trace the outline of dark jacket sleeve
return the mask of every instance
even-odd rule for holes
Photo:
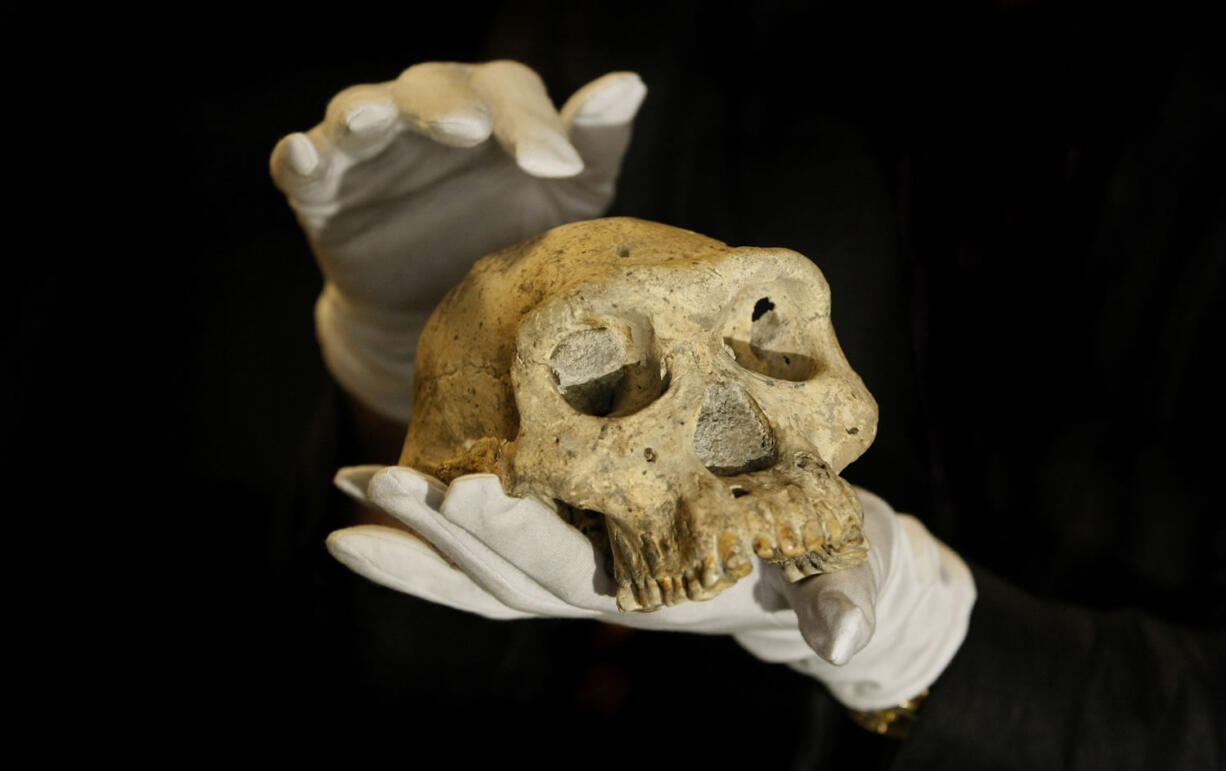
[[[978,567],[974,572],[979,593],[966,641],[947,670],[933,687],[913,732],[900,749],[895,768],[1056,769],[1214,769],[1226,767],[1226,637],[1174,628],[1137,612],[1099,613],[1033,598]]]

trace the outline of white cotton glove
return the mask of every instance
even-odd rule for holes
[[[976,594],[972,573],[958,555],[937,539],[913,516],[896,514],[886,502],[866,490],[855,488],[864,512],[864,531],[870,545],[867,562],[858,567],[790,584],[780,576],[767,574],[773,585],[786,596],[798,615],[798,628],[785,631],[771,630],[738,634],[736,640],[761,659],[786,664],[824,683],[840,702],[851,709],[866,711],[890,708],[915,697],[937,680],[964,640]],[[860,624],[848,621],[848,614],[863,613]],[[835,655],[814,656],[814,650]]]
[[[649,613],[627,613],[617,610],[614,585],[589,539],[539,502],[506,496],[496,475],[476,474],[459,477],[449,487],[431,477],[406,467],[361,466],[340,470],[336,483],[350,495],[383,509],[428,541],[429,545],[408,532],[380,526],[357,526],[332,533],[327,540],[332,555],[358,573],[384,586],[494,619],[541,617],[589,618],[638,628],[720,633],[795,627],[796,617],[780,594],[765,583],[763,565],[709,602],[688,602]]]
[[[408,68],[396,81],[350,87],[331,100],[323,122],[308,132],[284,136],[271,155],[271,175],[297,214],[326,280],[316,308],[316,328],[326,365],[345,390],[383,416],[407,424],[418,335],[439,299],[484,255],[567,222],[600,216],[609,206],[634,117],[647,91],[637,75],[627,72],[607,74],[580,89],[557,112],[536,72],[516,62],[498,61],[483,64],[427,63]]]
[[[448,487],[431,477],[405,467],[360,466],[340,470],[336,484],[354,497],[381,507],[430,543],[391,527],[359,526],[332,533],[327,547],[338,560],[365,577],[396,590],[495,619],[550,617],[589,618],[637,628],[733,634],[745,648],[766,661],[786,663],[826,684],[845,705],[859,710],[898,705],[930,685],[949,662],[965,635],[974,589],[970,574],[958,556],[938,542],[913,518],[897,515],[879,498],[859,489],[870,541],[870,559],[860,567],[791,584],[772,566],[757,561],[753,572],[710,601],[684,603],[649,613],[622,613],[616,609],[615,588],[588,539],[539,502],[506,496],[497,478],[489,473],[459,477]]]

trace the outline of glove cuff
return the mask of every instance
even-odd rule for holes
[[[387,311],[354,303],[329,281],[325,286],[315,306],[316,332],[325,365],[334,378],[349,395],[388,419],[404,424],[408,424],[411,407],[414,364],[419,336],[432,311]]]

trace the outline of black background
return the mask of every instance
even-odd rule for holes
[[[752,662],[730,642],[549,622],[492,625],[353,582],[321,552],[329,464],[395,460],[352,456],[314,343],[311,310],[322,281],[291,212],[267,175],[267,156],[280,136],[318,123],[329,97],[349,84],[388,80],[416,61],[516,58],[539,70],[556,103],[607,70],[637,70],[649,87],[612,213],[660,220],[737,244],[792,247],[816,260],[833,286],[835,325],[846,353],[882,406],[878,443],[845,474],[923,520],[963,555],[1037,596],[1102,609],[1137,608],[1178,625],[1222,629],[1226,530],[1216,495],[1221,461],[1224,239],[1222,66],[1203,20],[1141,11],[1128,15],[1029,3],[969,4],[924,18],[880,10],[851,14],[771,2],[717,14],[689,2],[651,9],[631,4],[514,2],[385,14],[366,8],[201,20],[184,48],[151,56],[149,87],[173,117],[147,222],[151,236],[134,263],[118,331],[90,347],[89,374],[136,399],[68,418],[86,438],[85,458],[117,479],[156,476],[143,495],[117,480],[143,527],[173,521],[153,564],[183,562],[177,579],[139,569],[145,617],[171,614],[148,659],[179,694],[226,692],[218,729],[253,728],[292,747],[343,744],[355,724],[398,724],[405,742],[454,747],[457,758],[531,757],[535,748],[598,747],[608,766],[629,761],[645,736],[685,734],[664,757],[767,758],[777,765],[799,745],[834,739],[805,736],[813,711],[832,710],[789,672]],[[19,335],[18,429],[33,458],[63,455],[62,434],[43,425],[75,389],[62,355],[87,320],[62,320],[63,261],[24,266]],[[140,463],[106,450],[131,409],[151,432]],[[288,717],[299,727],[285,736],[261,725]],[[301,733],[324,724],[337,733]]]

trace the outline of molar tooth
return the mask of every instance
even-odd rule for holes
[[[703,594],[702,587],[697,575],[692,568],[687,568],[684,572],[681,578],[684,588],[686,597],[692,600],[698,600],[702,598]]]
[[[738,537],[733,532],[724,532],[718,537],[717,546],[719,557],[727,574],[734,578],[739,578],[749,574],[752,569],[752,564],[748,557],[744,546]]]
[[[657,608],[663,604],[663,600],[661,596],[660,588],[656,581],[652,579],[647,579],[644,583],[644,596],[646,600],[645,605],[652,608]]]
[[[702,591],[702,584],[693,570],[687,570],[679,580],[685,588],[685,598],[692,599],[704,599],[705,595]]]
[[[745,555],[738,553],[729,558],[725,563],[725,569],[727,573],[736,578],[741,578],[752,572],[752,564]]]
[[[709,589],[717,584],[721,577],[717,568],[714,556],[705,556],[702,561],[701,582],[704,588]]]
[[[681,588],[678,581],[673,576],[662,576],[657,578],[657,581],[665,604],[670,606],[677,603],[676,592]]]
[[[690,591],[687,596],[694,601],[701,601],[713,598],[719,591],[713,592],[703,587],[701,581],[701,576],[695,575],[691,580],[689,587]]]
[[[769,559],[774,555],[775,551],[774,546],[766,536],[759,535],[755,537],[753,544],[755,553],[762,559]]]
[[[801,556],[798,561],[799,567],[802,573],[807,576],[817,575],[821,572],[818,565],[814,559],[814,557],[810,552]]]
[[[674,581],[676,589],[675,593],[676,601],[679,604],[693,598],[690,593],[689,580],[684,574],[674,576]]]
[[[778,529],[777,537],[780,551],[783,555],[791,557],[802,553],[804,550],[799,543],[795,533],[791,528],[781,525]]]

